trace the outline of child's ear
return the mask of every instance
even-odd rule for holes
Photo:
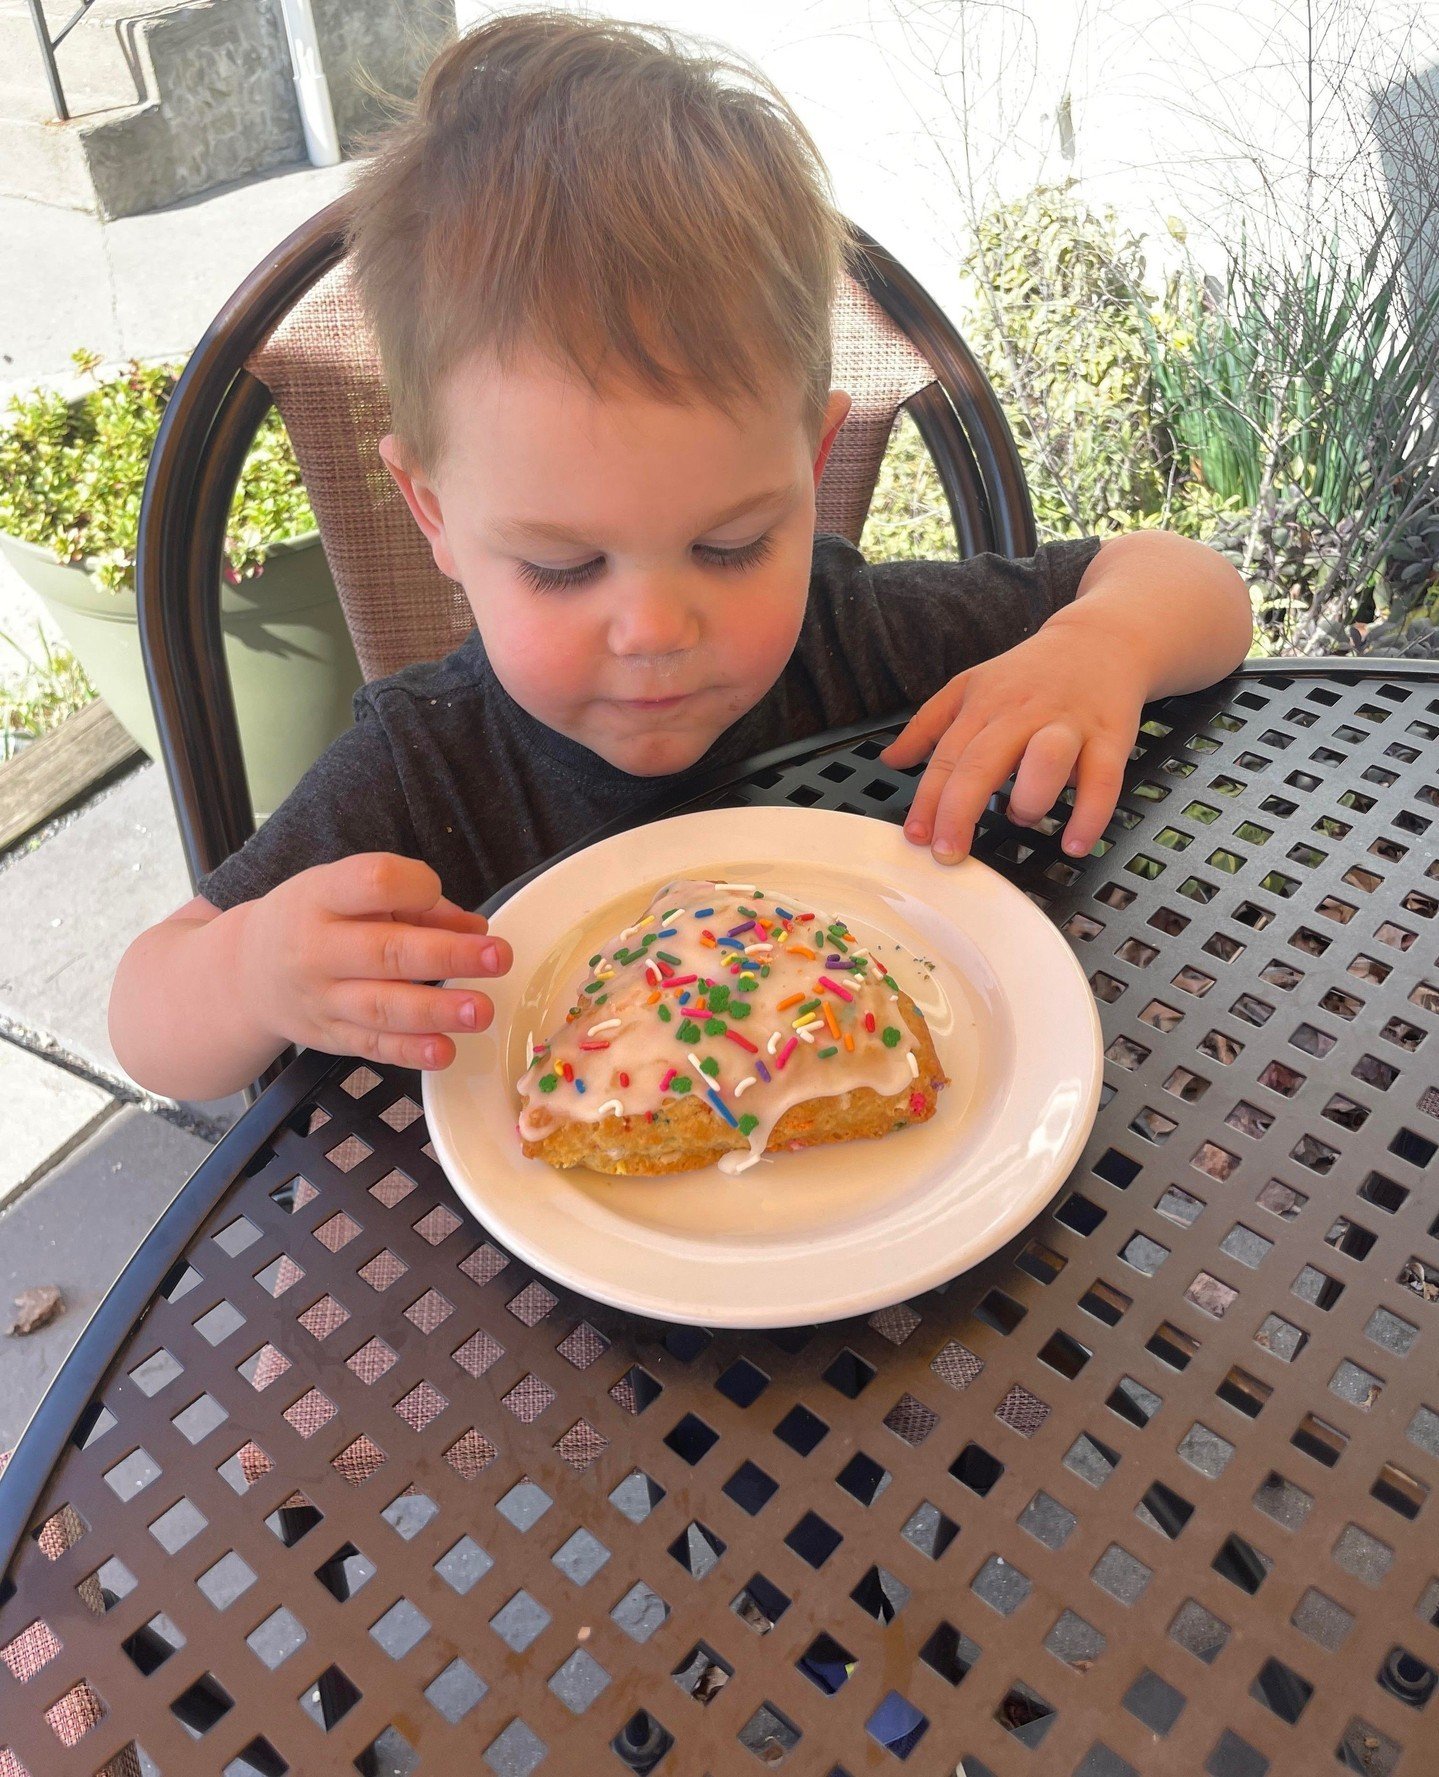
[[[393,434],[387,434],[379,440],[378,451],[430,546],[437,567],[441,573],[458,582],[460,578],[447,542],[442,510],[437,492],[424,477],[405,468],[399,453],[399,446]]]
[[[838,432],[848,415],[852,404],[850,395],[846,391],[835,389],[830,392],[825,415],[821,440],[814,464],[814,484],[818,488],[828,456]]]

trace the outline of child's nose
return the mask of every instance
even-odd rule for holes
[[[696,645],[700,631],[698,616],[686,598],[671,584],[657,576],[631,580],[618,597],[611,618],[609,639],[611,651],[617,656],[659,656],[681,652]]]

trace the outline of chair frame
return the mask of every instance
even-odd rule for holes
[[[343,257],[347,199],[340,197],[314,215],[265,257],[226,302],[190,356],[165,411],[149,465],[139,520],[136,577],[141,652],[191,885],[239,848],[256,829],[220,626],[220,590],[227,519],[244,460],[272,402],[268,389],[245,365],[296,301]],[[1033,511],[1013,435],[986,375],[947,317],[923,287],[873,238],[850,223],[852,274],[933,366],[936,380],[905,403],[937,468],[962,556],[990,550],[1009,556],[1029,556],[1037,546]]]

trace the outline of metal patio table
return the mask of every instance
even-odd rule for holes
[[[456,1203],[427,1144],[415,1074],[307,1053],[286,1070],[187,1184],[86,1331],[0,1483],[0,1772],[12,1773],[555,1772],[875,1772],[1246,1777],[1337,1769],[1414,1777],[1439,1769],[1439,1218],[1439,672],[1415,666],[1283,663],[1152,710],[1101,853],[1075,865],[1052,836],[989,818],[977,851],[1039,903],[1070,938],[1100,1001],[1108,1065],[1098,1124],[1071,1178],[1023,1235],[951,1285],[861,1319],[770,1333],[717,1333],[638,1320],[553,1287],[504,1252]],[[880,767],[878,731],[836,733],[769,756],[685,806],[769,801],[902,817],[916,776]]]

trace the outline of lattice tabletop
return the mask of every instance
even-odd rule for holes
[[[1313,675],[1256,673],[1162,708],[1146,728],[1102,854],[1075,867],[1048,836],[989,821],[978,850],[1043,905],[1074,943],[1100,1000],[1107,1044],[1106,1093],[1092,1141],[1049,1211],[995,1257],[943,1289],[861,1320],[757,1335],[646,1324],[551,1287],[497,1247],[455,1204],[428,1146],[414,1076],[307,1054],[272,1088],[187,1187],[83,1339],[0,1484],[0,1553],[18,1536],[0,1607],[0,1773],[467,1772],[860,1772],[1248,1777],[1335,1768],[1416,1777],[1439,1769],[1439,1551],[1432,1494],[1439,1481],[1439,1166],[1438,677]],[[822,805],[900,817],[911,784],[875,763],[883,737],[809,745],[709,799]]]

